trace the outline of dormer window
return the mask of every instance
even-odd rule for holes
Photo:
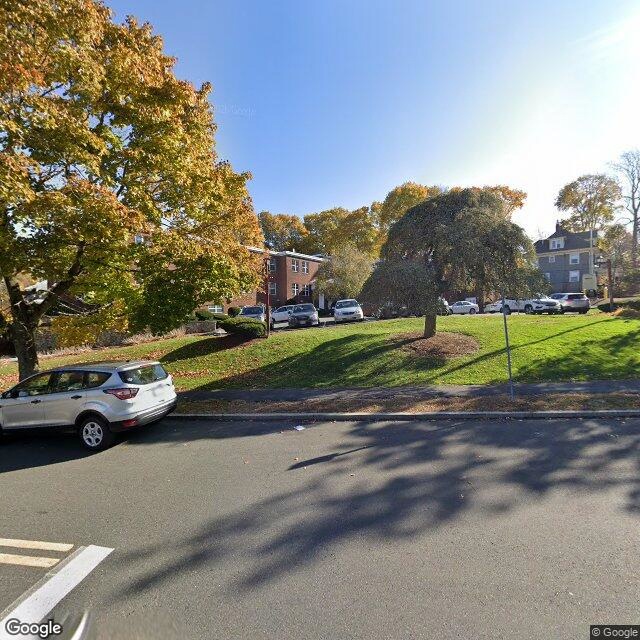
[[[564,237],[561,237],[557,238],[553,238],[549,240],[550,245],[550,249],[560,249],[564,248]]]

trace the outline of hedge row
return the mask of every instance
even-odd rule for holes
[[[218,326],[228,333],[239,335],[249,338],[255,338],[264,337],[266,334],[266,323],[255,319],[235,317],[236,318],[228,318],[218,322]]]
[[[597,305],[598,309],[603,312],[609,312],[614,311],[619,308],[630,309],[636,311],[640,311],[640,300],[627,300],[629,301],[614,302],[613,310],[608,302]]]

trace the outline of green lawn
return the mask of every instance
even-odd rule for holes
[[[161,360],[174,376],[179,389],[361,386],[392,386],[434,383],[453,383],[464,384],[504,382],[506,378],[506,357],[501,316],[451,317],[438,318],[438,330],[465,333],[477,338],[481,349],[473,355],[447,361],[420,358],[399,348],[398,340],[389,339],[395,334],[422,329],[422,319],[402,319],[341,326],[334,328],[276,332],[269,340],[257,340],[245,345],[229,347],[229,341],[221,338],[188,337],[154,342],[131,347],[87,352],[74,356],[42,359],[43,368],[54,364],[114,358],[119,359],[152,358]],[[558,317],[513,315],[509,319],[514,376],[519,382],[633,378],[640,375],[640,320],[626,320],[595,313],[586,316],[568,315]],[[15,364],[0,365],[0,386],[5,387],[15,379]]]

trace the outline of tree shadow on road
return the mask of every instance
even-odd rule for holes
[[[165,546],[141,545],[123,558],[135,577],[114,596],[117,601],[159,586],[179,574],[196,569],[217,570],[224,576],[229,558],[241,558],[241,568],[228,572],[227,590],[239,594],[258,589],[325,558],[344,542],[356,540],[363,544],[411,539],[474,515],[494,519],[544,498],[552,492],[566,491],[568,501],[575,492],[598,493],[616,491],[626,513],[640,515],[639,421],[565,421],[463,422],[351,423],[340,445],[293,465],[283,465],[284,475],[298,474],[296,482],[279,484],[274,472],[274,485],[263,499],[248,499],[238,507],[203,524],[200,530]],[[257,424],[257,437],[274,431],[264,424]],[[212,437],[233,436],[233,424]],[[153,558],[153,570],[144,569],[142,562]]]

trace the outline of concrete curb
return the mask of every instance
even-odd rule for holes
[[[562,419],[611,418],[629,418],[640,417],[640,409],[628,410],[602,410],[598,411],[578,410],[556,411],[522,411],[450,412],[434,412],[410,414],[406,413],[266,413],[262,414],[252,413],[235,413],[223,414],[219,413],[203,414],[171,414],[170,419],[198,421],[296,421],[300,422],[309,421],[369,421],[458,420],[522,419]]]

